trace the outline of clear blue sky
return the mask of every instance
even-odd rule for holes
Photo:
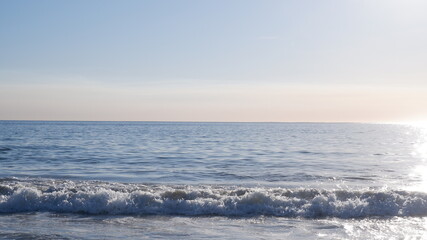
[[[331,1],[302,0],[288,1],[231,1],[29,1],[0,1],[0,119],[115,120],[249,121],[392,121],[427,118],[427,111],[419,106],[427,106],[427,2],[421,0]]]

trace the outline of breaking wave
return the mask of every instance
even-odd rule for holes
[[[37,212],[81,213],[88,214],[123,215],[173,215],[196,216],[218,216],[241,217],[263,215],[267,216],[288,217],[319,218],[326,217],[349,218],[361,218],[383,216],[427,216],[427,193],[417,192],[385,190],[329,190],[300,188],[296,189],[257,187],[218,186],[214,185],[186,186],[127,184],[90,181],[76,181],[62,180],[5,178],[0,180],[0,213]]]

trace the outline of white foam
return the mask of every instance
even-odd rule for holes
[[[261,215],[287,217],[299,217],[312,218],[327,217],[350,218],[362,218],[376,216],[427,216],[427,194],[418,192],[382,190],[359,191],[345,190],[295,189],[269,188],[264,187],[251,188],[216,186],[207,185],[201,186],[181,186],[159,185],[126,184],[84,181],[80,182],[39,179],[2,179],[0,183],[0,213],[9,213],[43,211],[69,213],[126,215],[181,215],[198,216],[205,215],[228,216],[256,216]]]

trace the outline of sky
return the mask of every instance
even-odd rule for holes
[[[382,122],[427,121],[427,8],[427,0],[290,0],[286,1],[260,0],[186,0],[174,1],[158,0],[118,1],[98,0],[48,1],[0,0],[0,120],[178,121],[299,122]]]

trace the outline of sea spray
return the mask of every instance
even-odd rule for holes
[[[346,218],[354,218],[406,216],[427,216],[427,193],[418,192],[387,190],[330,190],[306,188],[287,189],[281,188],[204,185],[193,186],[177,185],[167,185],[127,184],[91,181],[80,181],[37,179],[1,179],[0,184],[0,213],[39,212],[76,213],[114,215],[164,215],[241,217],[260,216],[319,218],[329,217]]]

